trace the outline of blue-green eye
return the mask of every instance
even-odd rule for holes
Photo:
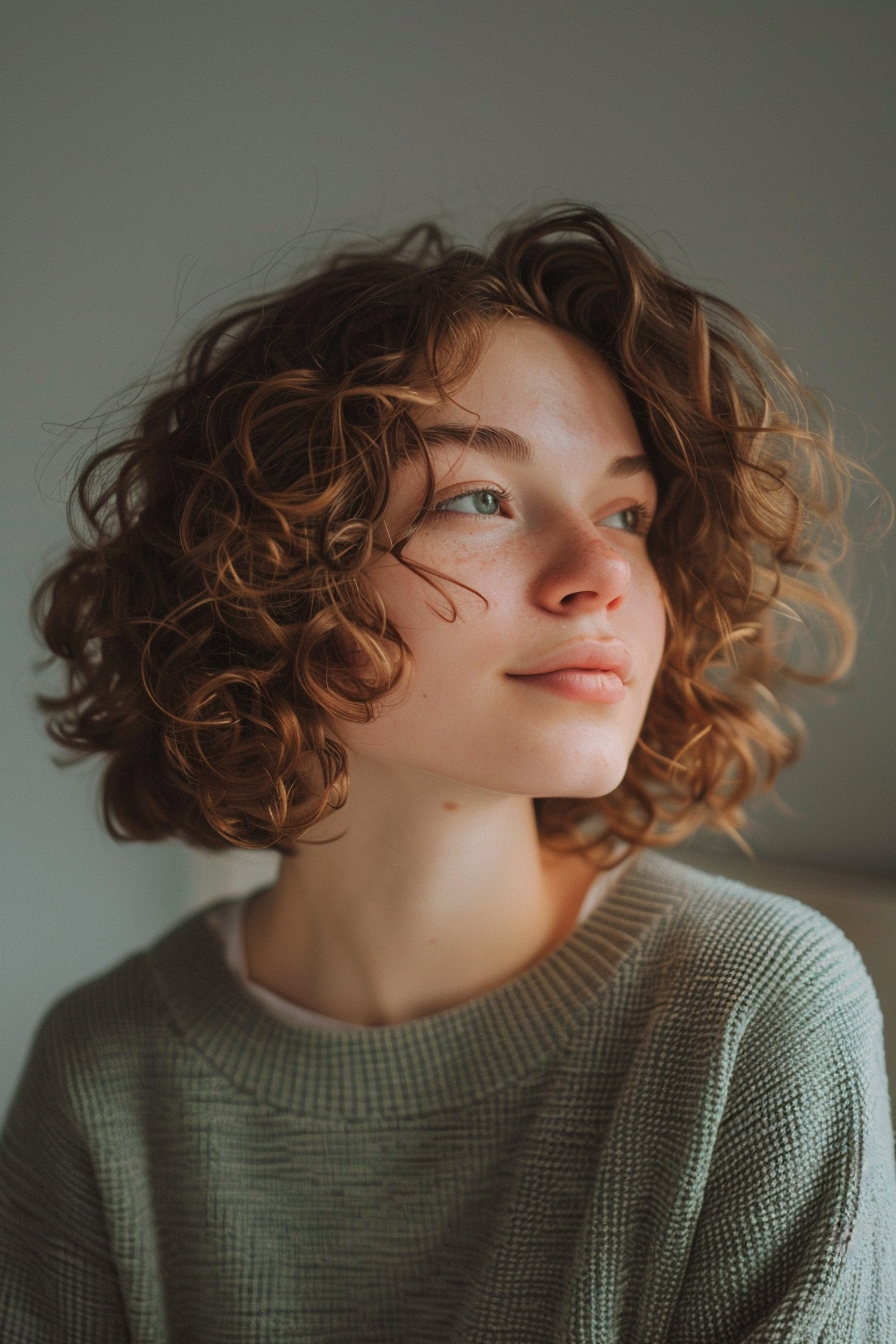
[[[603,519],[603,525],[634,533],[645,534],[649,527],[650,519],[646,506],[639,504],[622,509]],[[622,520],[617,524],[616,519]]]
[[[499,516],[501,504],[509,500],[509,495],[505,492],[494,489],[481,489],[461,493],[456,496],[439,502],[432,510],[433,514],[459,514],[467,516]]]

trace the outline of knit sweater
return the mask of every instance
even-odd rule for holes
[[[244,990],[203,914],[190,917],[150,949],[66,996],[49,1014],[37,1037],[0,1143],[0,1336],[4,1344],[174,1344],[555,1344],[893,1343],[896,1338],[896,1178],[878,1004],[857,953],[837,929],[800,903],[718,879],[646,852],[560,947],[515,979],[459,1007],[402,1025],[335,1032],[283,1023]]]

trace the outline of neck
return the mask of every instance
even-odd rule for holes
[[[402,1022],[453,1007],[498,986],[544,956],[572,930],[584,895],[595,879],[595,867],[580,856],[548,852],[539,840],[531,798],[500,795],[452,783],[443,777],[351,757],[351,787],[346,805],[306,833],[293,856],[284,859],[276,885],[253,901],[244,927],[249,977],[284,997],[339,1020],[371,1026]],[[617,868],[599,879],[607,888],[620,874]]]

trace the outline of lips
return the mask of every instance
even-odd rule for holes
[[[512,677],[532,677],[562,671],[585,671],[614,673],[621,682],[626,682],[631,674],[631,657],[621,639],[602,639],[580,640],[559,645],[523,669],[507,673]]]

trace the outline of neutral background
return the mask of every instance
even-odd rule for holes
[[[743,306],[774,334],[791,363],[834,400],[843,437],[895,489],[893,378],[893,7],[882,0],[796,0],[569,3],[564,0],[372,0],[56,3],[21,0],[5,31],[3,186],[7,264],[4,277],[0,728],[4,887],[0,912],[0,1107],[12,1086],[35,1023],[53,996],[151,937],[180,913],[208,879],[180,846],[116,846],[98,829],[91,769],[57,771],[33,709],[35,646],[27,630],[27,593],[65,536],[63,502],[73,463],[122,389],[168,357],[201,317],[226,300],[274,282],[342,230],[374,234],[426,213],[474,240],[510,212],[564,196],[600,204],[655,246],[677,273]],[[896,876],[896,716],[892,709],[896,630],[887,576],[895,570],[893,537],[859,559],[855,582],[865,636],[856,670],[832,703],[807,706],[812,745],[780,789],[793,815],[758,809],[751,837],[761,855]]]

